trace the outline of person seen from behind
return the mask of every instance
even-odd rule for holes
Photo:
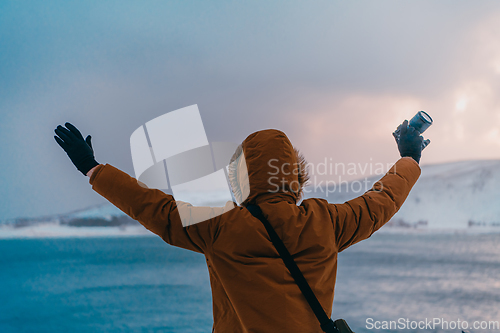
[[[343,203],[330,203],[324,199],[312,198],[301,200],[308,177],[305,158],[293,146],[284,132],[274,129],[266,129],[250,134],[238,148],[230,162],[229,179],[237,203],[229,202],[224,208],[209,208],[210,218],[184,227],[178,210],[192,207],[188,203],[176,202],[173,196],[156,189],[150,189],[110,164],[99,164],[95,159],[90,136],[85,139],[77,128],[69,123],[57,126],[55,140],[62,147],[78,170],[88,177],[93,190],[169,244],[203,254],[206,258],[212,291],[214,323],[212,333],[233,333],[322,332],[315,315],[271,242],[264,225],[245,208],[250,205],[257,205],[283,242],[327,314],[332,312],[338,253],[370,236],[388,222],[401,207],[421,173],[419,163],[421,156],[423,137],[405,121],[399,126],[400,136],[396,141],[401,157],[373,187],[361,196]]]

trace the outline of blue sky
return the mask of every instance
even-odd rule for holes
[[[214,1],[80,1],[0,1],[0,168],[0,219],[60,213],[102,202],[102,198],[91,190],[88,180],[77,171],[53,139],[53,129],[68,120],[85,134],[92,134],[97,161],[109,163],[132,175],[129,138],[136,128],[161,114],[198,103],[209,140],[240,142],[253,131],[266,128],[278,128],[284,131],[310,162],[321,162],[326,156],[345,163],[394,162],[399,157],[391,133],[396,126],[419,110],[427,110],[436,122],[425,134],[433,141],[423,154],[422,164],[472,159],[500,159],[500,101],[498,97],[500,71],[500,3],[493,1],[355,1]]]

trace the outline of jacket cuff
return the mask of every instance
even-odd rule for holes
[[[421,168],[419,164],[411,157],[403,157],[396,162],[388,173],[392,173],[397,174],[401,176],[407,180],[408,184],[412,187],[417,181],[421,174]]]
[[[95,179],[100,172],[105,166],[106,165],[100,164],[99,164],[93,172],[90,178],[89,179],[89,184],[91,184],[92,185],[95,180]]]
[[[407,160],[413,164],[418,167],[419,170],[421,170],[419,163],[413,158],[408,156],[406,157],[402,157],[401,160]]]

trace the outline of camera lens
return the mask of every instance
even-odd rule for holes
[[[425,121],[429,123],[432,123],[433,122],[431,117],[425,112],[423,111],[421,111],[419,112],[421,116],[424,120]]]
[[[416,129],[418,132],[422,134],[427,128],[431,126],[432,122],[432,118],[425,112],[424,111],[420,111],[410,120],[409,125],[410,126]]]

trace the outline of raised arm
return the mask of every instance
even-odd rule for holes
[[[85,141],[77,128],[69,123],[65,123],[67,129],[61,126],[57,126],[55,139],[66,152],[75,166],[84,174],[90,177],[89,181],[93,189],[130,217],[138,221],[149,230],[159,236],[169,244],[195,251],[204,253],[213,240],[213,236],[216,231],[217,218],[223,212],[232,208],[229,204],[224,207],[194,207],[188,203],[175,201],[173,196],[156,189],[150,189],[139,184],[137,180],[109,164],[104,165],[96,163],[90,141],[90,135]]]
[[[400,209],[420,175],[421,171],[419,165],[421,156],[423,137],[413,128],[408,125],[406,120],[399,127],[400,135],[396,140],[400,154],[402,158],[394,164],[384,177],[374,184],[372,188],[361,196],[342,204],[329,204],[329,208],[332,218],[339,252],[360,241],[369,237],[377,230],[390,220],[395,213]]]
[[[394,214],[398,211],[407,197],[420,175],[420,168],[417,162],[411,157],[403,157],[393,165],[389,172],[377,182],[374,185],[369,191],[357,198],[350,200],[343,204],[329,204],[329,208],[332,218],[339,252],[356,243],[371,236],[377,230],[390,220]]]
[[[204,253],[214,240],[214,235],[217,231],[218,217],[226,209],[231,209],[228,204],[225,208],[219,207],[195,207],[188,203],[174,200],[173,196],[156,189],[150,189],[138,183],[136,179],[109,164],[98,166],[91,175],[89,182],[94,190],[132,218],[138,221],[146,228],[160,237],[169,244],[198,252]]]

